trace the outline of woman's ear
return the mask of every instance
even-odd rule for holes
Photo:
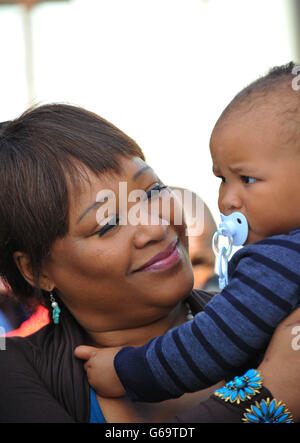
[[[31,263],[28,255],[24,253],[18,251],[13,254],[14,260],[20,272],[25,280],[32,286],[36,286],[34,279]],[[45,274],[41,274],[39,281],[40,288],[44,290],[49,292],[53,290],[55,286],[53,282],[49,276]]]

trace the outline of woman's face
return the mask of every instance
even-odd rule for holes
[[[181,206],[170,197],[171,190],[159,188],[163,185],[152,169],[144,161],[137,157],[129,159],[120,157],[121,173],[108,172],[98,176],[87,170],[89,181],[83,180],[80,196],[75,191],[70,184],[69,233],[64,237],[55,241],[50,254],[45,263],[44,270],[52,281],[61,298],[82,326],[90,330],[109,330],[136,327],[155,320],[175,306],[193,287],[193,276],[188,251],[187,239]],[[141,204],[137,206],[139,192],[144,196]],[[110,199],[103,199],[103,195],[109,195]],[[154,193],[147,192],[154,188]]]

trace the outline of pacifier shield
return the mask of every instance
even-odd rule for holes
[[[218,229],[219,234],[227,236],[229,235],[232,237],[233,245],[235,246],[239,246],[243,245],[246,241],[248,236],[248,223],[246,217],[242,213],[238,212],[234,212],[228,216],[221,214],[221,222]]]

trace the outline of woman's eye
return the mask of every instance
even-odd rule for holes
[[[242,181],[247,184],[250,184],[255,182],[256,180],[255,178],[248,176],[241,176]]]
[[[117,225],[118,225],[119,221],[119,217],[116,215],[110,219],[109,222],[104,225],[103,226],[102,228],[95,233],[96,234],[100,237],[106,233],[108,231],[112,229]]]
[[[100,237],[104,235],[107,232],[115,227],[119,222],[119,216],[116,215],[110,219],[109,222],[102,226],[103,227],[94,234],[96,234]],[[159,195],[162,190],[167,188],[167,186],[163,185],[157,185],[145,193],[147,197],[145,198],[150,199]]]
[[[157,196],[162,190],[167,188],[167,186],[163,185],[157,185],[151,189],[150,190],[146,192],[147,199],[151,199],[153,197]]]

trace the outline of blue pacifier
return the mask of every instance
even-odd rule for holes
[[[240,246],[244,244],[248,236],[248,225],[246,217],[242,214],[238,212],[234,212],[228,216],[221,214],[221,222],[219,225],[218,229],[215,233],[212,240],[212,247],[217,259],[217,263],[219,274],[219,286],[222,290],[228,283],[228,260],[231,254],[233,246]],[[219,250],[218,242],[221,237],[226,238],[228,242],[228,247],[222,246]]]

